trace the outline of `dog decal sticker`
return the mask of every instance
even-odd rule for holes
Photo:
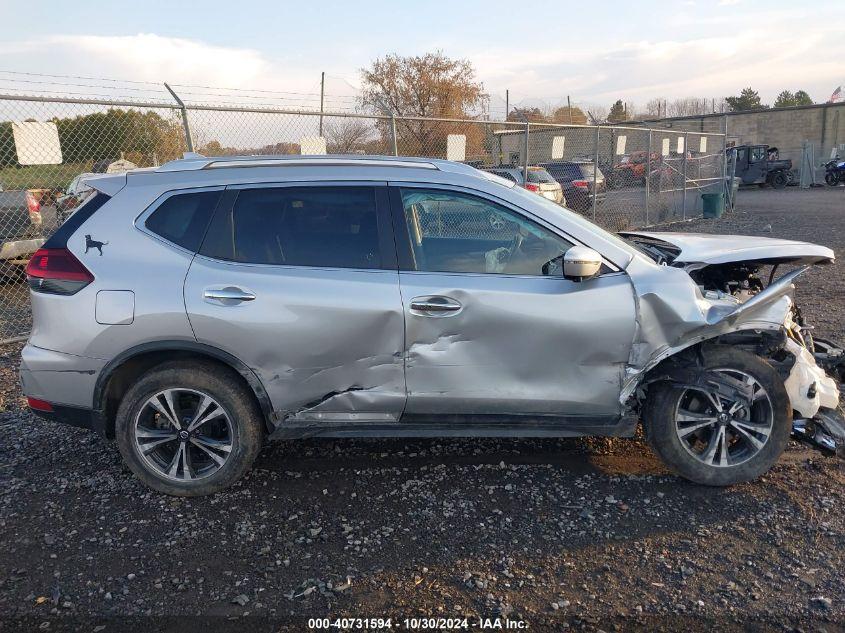
[[[86,234],[85,236],[86,242],[86,246],[85,251],[86,255],[91,249],[96,249],[99,251],[99,255],[102,256],[103,254],[102,247],[108,244],[108,241],[99,241],[92,239],[91,234]]]

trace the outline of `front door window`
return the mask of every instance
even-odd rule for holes
[[[469,194],[430,189],[403,189],[402,196],[404,214],[415,262],[415,270],[430,272],[499,274],[544,276],[559,274],[560,258],[572,244],[536,223],[496,203]]]

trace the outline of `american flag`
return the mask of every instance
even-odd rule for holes
[[[842,86],[838,86],[829,99],[829,103],[837,103],[843,100]]]

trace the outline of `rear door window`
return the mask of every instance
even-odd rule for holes
[[[282,187],[247,189],[241,190],[233,206],[216,214],[201,249],[201,254],[214,258],[237,262],[257,264],[323,267],[376,269],[382,266],[379,241],[376,193],[374,187]]]

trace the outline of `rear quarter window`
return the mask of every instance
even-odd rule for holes
[[[59,227],[45,243],[43,248],[66,248],[68,239],[79,229],[81,225],[110,200],[110,196],[95,190],[93,194],[86,197],[84,201],[76,208],[71,216],[63,223]]]
[[[207,191],[176,194],[165,199],[146,220],[145,227],[150,231],[168,241],[194,252],[198,250],[207,227],[222,191]]]

